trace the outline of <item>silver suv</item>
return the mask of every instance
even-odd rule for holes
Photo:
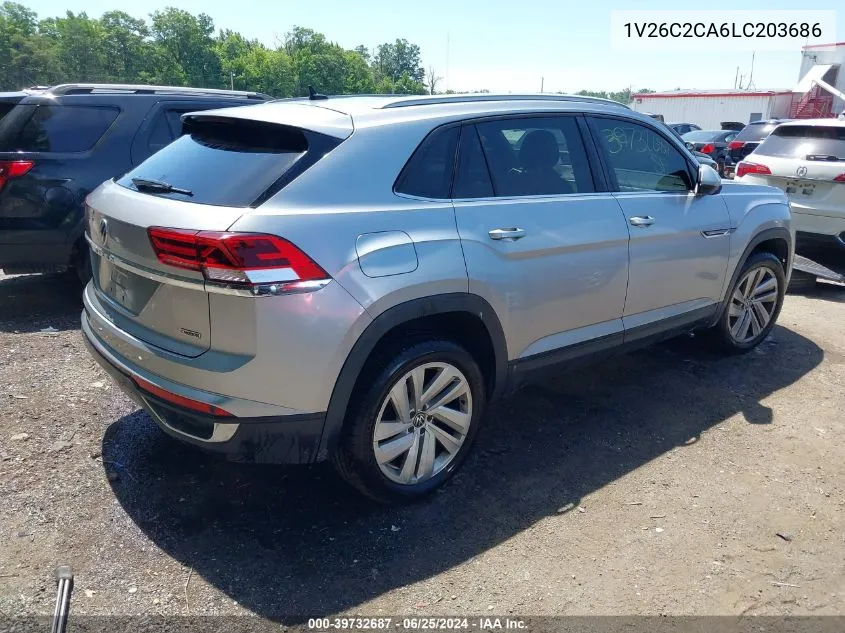
[[[85,290],[82,328],[92,354],[168,435],[243,462],[308,463],[331,458],[344,478],[372,498],[388,501],[418,497],[438,487],[454,473],[468,453],[488,402],[550,369],[608,355],[693,330],[703,330],[727,352],[747,352],[767,336],[779,314],[793,255],[793,234],[786,194],[774,188],[723,183],[709,167],[699,166],[680,141],[648,117],[613,102],[572,96],[472,96],[311,98],[184,115],[185,135],[121,178],[101,185],[87,200],[87,228],[94,278]]]

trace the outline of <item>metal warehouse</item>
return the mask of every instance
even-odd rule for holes
[[[793,97],[792,91],[788,90],[743,91],[735,90],[708,90],[703,91],[681,91],[640,94],[634,95],[631,106],[634,110],[645,113],[662,115],[667,123],[674,122],[689,122],[694,123],[705,129],[720,129],[720,123],[728,121],[746,123],[755,120],[788,116]]]
[[[635,111],[661,115],[667,123],[680,122],[694,123],[705,129],[719,129],[720,123],[729,121],[743,123],[770,118],[820,118],[835,117],[845,109],[845,72],[839,72],[845,61],[845,42],[830,44],[806,46],[802,48],[798,82],[792,89],[768,90],[685,90],[653,93],[633,94],[631,106]]]

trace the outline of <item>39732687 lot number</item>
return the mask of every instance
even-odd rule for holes
[[[307,629],[320,631],[337,629],[338,630],[386,630],[391,628],[393,623],[393,618],[363,617],[355,617],[351,618],[312,618],[307,621]]]

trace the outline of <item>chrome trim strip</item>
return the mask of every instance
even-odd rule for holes
[[[92,250],[100,256],[105,258],[117,266],[135,274],[158,282],[203,292],[255,298],[260,297],[307,293],[321,289],[330,283],[331,279],[312,281],[305,281],[287,280],[276,283],[264,283],[260,285],[247,288],[209,280],[204,281],[192,280],[159,272],[137,265],[106,251],[101,247],[93,242],[87,234],[85,236]]]
[[[128,271],[138,275],[155,281],[189,289],[201,291],[205,291],[205,283],[201,281],[187,279],[183,277],[178,277],[152,270],[130,262],[107,251],[92,241],[90,237],[86,234],[86,238],[92,250],[99,256]]]
[[[724,229],[702,230],[701,235],[705,238],[710,238],[723,236],[728,235],[734,231],[730,228],[726,228]]]

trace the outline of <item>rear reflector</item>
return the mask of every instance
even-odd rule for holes
[[[150,227],[147,232],[160,263],[185,269],[201,271],[206,279],[210,281],[247,287],[268,284],[296,284],[330,279],[328,274],[295,245],[282,238],[270,235],[247,233],[196,231],[158,227]]]
[[[170,392],[147,381],[135,375],[132,379],[138,388],[160,399],[183,408],[209,415],[220,417],[235,417],[230,413],[221,408],[199,401],[195,400]]]
[[[22,176],[31,170],[35,163],[32,161],[17,160],[15,161],[0,161],[0,191],[5,186],[8,180]]]
[[[773,172],[766,166],[750,162],[742,161],[736,167],[736,177],[739,178],[747,174],[752,174],[769,175]]]
[[[743,141],[730,141],[728,145],[729,150],[730,149],[739,149],[743,147],[744,143]]]

